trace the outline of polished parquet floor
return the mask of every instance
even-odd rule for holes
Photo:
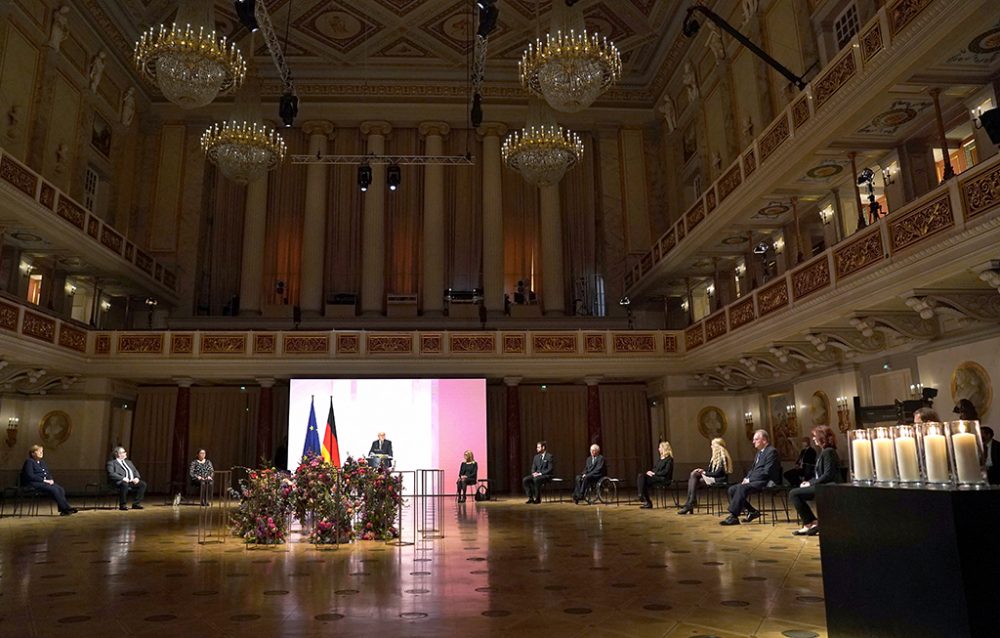
[[[727,528],[707,514],[678,517],[673,509],[640,510],[635,506],[524,505],[521,499],[462,504],[445,498],[429,500],[443,538],[423,539],[403,548],[368,541],[324,551],[298,541],[278,549],[248,550],[235,537],[222,544],[197,544],[198,507],[149,505],[142,511],[91,510],[66,518],[44,516],[0,519],[0,636],[48,636],[97,637],[120,636],[367,636],[668,637],[743,636],[805,638],[827,635],[817,538],[792,537],[793,524],[748,524]]]

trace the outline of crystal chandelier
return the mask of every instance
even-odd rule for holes
[[[548,186],[558,183],[568,169],[575,165],[582,157],[584,148],[581,140],[577,134],[556,124],[537,123],[533,124],[529,123],[524,129],[510,133],[503,143],[501,151],[505,163],[511,168],[521,173],[525,180],[538,186]]]
[[[231,121],[211,125],[201,136],[201,145],[209,160],[218,166],[223,175],[235,181],[245,184],[264,176],[270,170],[282,162],[286,154],[285,142],[275,129],[258,123]]]
[[[615,45],[599,34],[588,34],[586,29],[564,31],[560,30],[547,34],[544,43],[539,39],[525,51],[519,64],[520,83],[533,93],[545,99],[552,108],[565,112],[576,112],[586,108],[613,83],[620,78],[622,66],[620,54]]]
[[[184,109],[196,108],[209,104],[219,95],[233,90],[243,82],[246,72],[246,64],[238,48],[224,36],[217,37],[214,29],[214,10],[209,2],[196,3],[189,0],[178,9],[177,20],[169,29],[164,25],[152,27],[141,35],[135,47],[134,62],[141,75],[160,88],[166,98]],[[185,23],[182,19],[185,14],[192,19]]]

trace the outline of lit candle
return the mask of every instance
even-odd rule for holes
[[[957,475],[960,482],[967,483],[973,483],[981,481],[981,475],[976,434],[964,432],[952,434],[952,440],[954,449]]]
[[[925,461],[927,470],[927,477],[928,481],[936,483],[945,483],[949,482],[948,462],[946,440],[944,434],[926,434],[924,438]]]
[[[895,439],[895,446],[899,467],[900,479],[907,482],[915,482],[920,480],[917,449],[914,437],[906,437],[899,437]]]
[[[892,439],[887,437],[880,437],[873,440],[874,451],[875,471],[879,481],[894,481],[899,479],[893,456],[894,449]]]
[[[854,478],[858,480],[872,480],[874,476],[872,449],[869,439],[853,439],[852,446]]]

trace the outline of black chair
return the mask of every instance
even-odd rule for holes
[[[16,485],[13,489],[13,499],[12,516],[24,517],[26,508],[28,516],[35,516],[39,515],[39,500],[45,498],[49,503],[49,516],[53,515],[54,503],[47,495],[33,487],[20,485],[20,476]]]
[[[564,479],[558,477],[554,477],[540,485],[540,498],[546,502],[564,502]]]
[[[790,515],[788,499],[789,487],[782,485],[770,485],[756,494],[757,504],[757,508],[763,515],[757,520],[762,524],[766,517],[772,525],[776,525],[778,515],[783,511],[787,524],[792,522]]]
[[[720,516],[727,511],[726,505],[728,501],[728,491],[729,484],[717,482],[711,485],[706,485],[703,491],[704,497],[698,499],[697,509],[701,510],[710,515]]]
[[[119,491],[113,486],[106,481],[97,480],[97,481],[87,483],[84,488],[84,509],[113,509],[117,507],[117,502]]]

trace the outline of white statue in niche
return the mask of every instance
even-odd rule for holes
[[[742,10],[745,23],[750,21],[757,13],[759,5],[759,0],[742,0]]]
[[[102,78],[105,64],[106,53],[104,51],[100,51],[91,61],[88,77],[89,77],[89,86],[91,91],[96,94]]]
[[[687,91],[688,97],[690,102],[695,102],[699,97],[699,91],[697,83],[697,78],[692,63],[688,59],[685,63],[682,79]]]
[[[706,45],[713,53],[717,62],[725,59],[725,49],[721,33],[718,27],[713,23],[709,22],[707,25],[708,33]]]
[[[53,15],[50,36],[47,46],[54,49],[59,50],[61,44],[68,35],[68,15],[70,11],[69,7],[64,5],[54,12]]]
[[[135,91],[134,87],[129,87],[124,94],[121,101],[120,118],[121,123],[127,127],[134,121],[136,107],[135,96]]]
[[[666,124],[668,128],[668,132],[672,133],[676,129],[677,123],[675,106],[671,97],[667,94],[660,108],[660,111],[663,115]]]

